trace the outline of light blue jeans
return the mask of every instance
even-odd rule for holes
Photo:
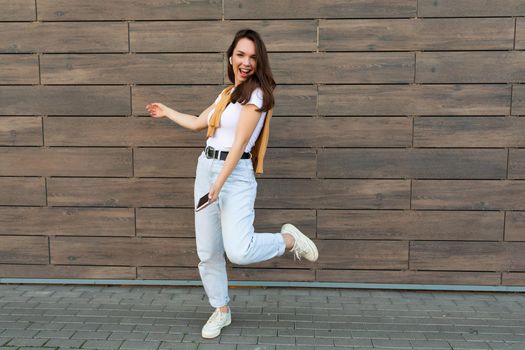
[[[195,214],[196,243],[198,256],[200,260],[198,267],[205,291],[212,307],[220,307],[229,304],[227,271],[224,252],[233,264],[244,265],[263,261],[285,254],[285,243],[281,233],[254,233],[254,224],[255,213],[254,206],[256,195],[257,185],[251,159],[240,159],[237,165],[223,186],[219,195],[218,200]],[[194,192],[195,205],[200,198],[207,193],[217,178],[224,165],[224,161],[206,158],[203,151],[198,160]]]

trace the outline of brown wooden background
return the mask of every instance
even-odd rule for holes
[[[295,263],[291,254],[262,264],[230,267],[231,280],[267,280],[498,285],[525,285],[525,85],[525,0],[285,0],[163,0],[0,0],[0,272],[0,277],[126,279],[198,279],[193,227],[192,194],[196,159],[204,143],[204,133],[190,133],[167,119],[154,120],[145,114],[145,104],[158,100],[182,112],[199,114],[227,83],[225,51],[237,29],[248,27],[258,30],[266,41],[278,89],[265,175],[259,181],[256,230],[276,232],[285,221],[294,223],[315,239],[321,251],[318,263]]]

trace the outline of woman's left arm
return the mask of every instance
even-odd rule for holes
[[[256,112],[257,107],[253,104],[247,104],[242,107],[238,124],[236,130],[235,138],[232,146],[227,156],[222,170],[215,182],[211,187],[209,196],[211,203],[217,200],[219,193],[227,179],[233,171],[241,157],[250,138],[254,131],[261,116],[262,112]]]

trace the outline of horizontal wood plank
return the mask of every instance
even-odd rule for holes
[[[289,281],[298,282],[302,281],[307,282],[313,282],[316,278],[314,270],[308,269],[288,269],[284,268],[274,269],[269,268],[265,269],[236,267],[228,270],[228,276],[229,280],[254,281],[263,281],[265,280],[291,282]]]
[[[76,237],[52,237],[50,241],[51,247],[51,263],[69,265],[109,265],[140,266],[197,266],[198,260],[194,240],[182,238],[173,239],[159,238],[141,238],[137,239],[108,237],[104,238],[106,245],[100,245],[100,238]]]
[[[509,113],[511,92],[509,86],[482,84],[476,85],[373,85],[319,86],[319,113],[323,115],[470,115],[504,115]]]
[[[338,2],[327,0],[289,0],[285,2],[277,0],[269,0],[262,2],[255,0],[224,0],[224,13],[225,19],[244,19],[267,18],[277,19],[282,18],[369,18],[396,17],[413,17],[416,13],[416,0],[370,0],[365,2],[357,0]]]
[[[507,152],[503,149],[492,150],[484,149],[420,149],[414,148],[392,149],[322,149],[318,150],[317,176],[323,178],[399,178],[478,179],[498,179],[505,178],[507,165]]]
[[[410,83],[414,81],[415,58],[414,53],[322,53],[277,53],[269,55],[272,66],[272,71],[277,81],[282,84],[305,84],[324,83],[328,84],[361,83]]]
[[[268,51],[315,51],[317,47],[317,26],[315,20],[261,20],[257,21],[194,21],[130,22],[130,51],[135,52],[224,52],[230,44],[233,37],[239,28],[251,28],[259,33],[265,42],[266,47]]]
[[[525,241],[525,212],[521,211],[508,211],[505,215],[505,241]]]
[[[503,285],[512,286],[525,286],[525,273],[506,272],[502,272],[502,280],[501,284]]]
[[[42,84],[221,84],[223,80],[223,54],[209,53],[207,54],[144,54],[124,55],[118,54],[42,55],[40,65]]]
[[[521,85],[513,85],[512,102],[512,109],[511,114],[514,115],[525,115],[525,85],[519,84]]]
[[[0,23],[0,53],[58,53],[123,52],[128,52],[128,27],[126,22],[105,23],[97,22],[80,22],[58,23],[49,22],[13,23]]]
[[[484,52],[420,52],[416,53],[416,77],[415,79],[417,83],[502,83],[519,82],[525,80],[525,72],[524,65],[521,63],[525,61],[525,52],[519,51],[510,51],[494,52],[486,51]]]
[[[509,150],[508,176],[509,179],[525,179],[525,149],[515,149],[513,148]]]
[[[35,20],[35,6],[36,2],[33,0],[19,0],[15,1],[11,0],[0,0],[0,7],[2,10],[0,13],[0,21],[31,21]]]
[[[79,115],[126,115],[130,113],[130,91],[129,86],[40,86],[0,86],[0,115]]]
[[[43,145],[42,124],[42,118],[38,117],[0,117],[0,146],[39,146]]]
[[[21,264],[30,262],[33,264],[49,264],[48,242],[48,238],[41,236],[30,236],[26,237],[16,236],[2,236],[0,238],[2,243],[0,246],[0,264]]]
[[[425,117],[423,118],[415,118],[414,123],[414,147],[420,147],[521,147],[525,146],[525,119],[517,117]]]
[[[500,285],[500,273],[494,272],[438,271],[412,271],[408,270],[394,271],[366,270],[357,270],[341,269],[339,270],[318,270],[316,275],[317,281],[326,282],[368,283],[391,283],[396,284],[400,283],[413,284],[450,284],[491,285]]]
[[[454,209],[477,210],[525,210],[525,181],[517,180],[424,180],[413,180],[412,185],[412,208],[417,209]]]
[[[274,147],[407,147],[411,145],[412,139],[412,120],[407,117],[379,117],[375,118],[359,117],[328,117],[318,118],[295,117],[291,118],[272,118],[269,146]]]
[[[98,0],[91,0],[87,3],[82,0],[38,0],[38,16],[40,20],[53,21],[65,20],[63,21],[94,20],[100,21],[107,20],[167,20],[190,19],[196,20],[203,19],[221,19],[222,11],[222,6],[221,1],[213,0],[208,1],[198,0],[185,1],[173,0],[114,0],[110,1]]]
[[[45,180],[41,177],[0,177],[0,205],[7,205],[11,206],[22,205],[42,206],[46,205]]]
[[[35,55],[28,55],[23,54],[19,55],[0,55],[0,81],[4,84],[39,84],[39,68],[38,57]]]
[[[55,265],[3,264],[0,267],[0,275],[4,278],[29,278],[40,279],[44,278],[49,279],[69,279],[73,278],[84,279],[128,279],[133,280],[137,278],[136,267],[97,266],[73,266]]]
[[[354,211],[346,210],[318,210],[317,215],[317,237],[322,239],[405,240],[434,240],[438,237],[442,240],[499,241],[503,240],[504,212],[433,211],[429,210],[421,211],[405,210],[401,211],[387,210],[358,210]]]
[[[132,176],[132,149],[105,148],[49,148],[17,147],[15,148],[0,148],[0,176],[127,176]]]
[[[184,129],[167,118],[159,119],[149,118],[106,117],[102,118],[98,117],[49,117],[44,121],[45,135],[45,144],[51,146],[163,146],[200,147],[205,148],[205,131],[194,133]]]
[[[33,208],[11,207],[0,207],[0,235],[35,235],[88,236],[135,236],[135,217],[133,209],[123,208],[59,208],[41,207]]]
[[[115,207],[193,207],[193,179],[143,179],[131,178],[127,179],[105,178],[50,178],[47,182],[47,188],[48,204],[54,206],[90,206]]]
[[[258,181],[259,185],[256,203],[257,208],[331,209],[405,209],[409,208],[410,185],[409,181],[401,180],[339,180],[273,179],[262,179]]]
[[[200,280],[199,272],[197,267],[137,267],[137,278],[145,280]]]
[[[525,16],[525,4],[520,0],[494,0],[482,2],[475,0],[418,0],[418,15],[422,17],[456,17],[499,16]]]
[[[319,250],[319,259],[316,264],[319,268],[342,269],[406,269],[408,266],[408,242],[390,241],[370,241],[348,240],[321,240],[316,242]]]
[[[411,268],[422,270],[438,270],[485,271],[522,271],[525,266],[524,260],[525,254],[525,242],[519,242],[438,242],[410,242],[410,264]]]
[[[514,43],[514,18],[410,18],[408,19],[363,19],[341,20],[319,20],[319,49],[325,51],[409,51],[432,50],[512,50]]]

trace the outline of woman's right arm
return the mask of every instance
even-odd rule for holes
[[[214,104],[211,105],[201,113],[198,117],[193,115],[185,114],[176,111],[160,103],[149,103],[146,107],[152,117],[156,118],[167,117],[176,123],[185,128],[194,131],[199,131],[208,127],[208,115],[213,108]]]

